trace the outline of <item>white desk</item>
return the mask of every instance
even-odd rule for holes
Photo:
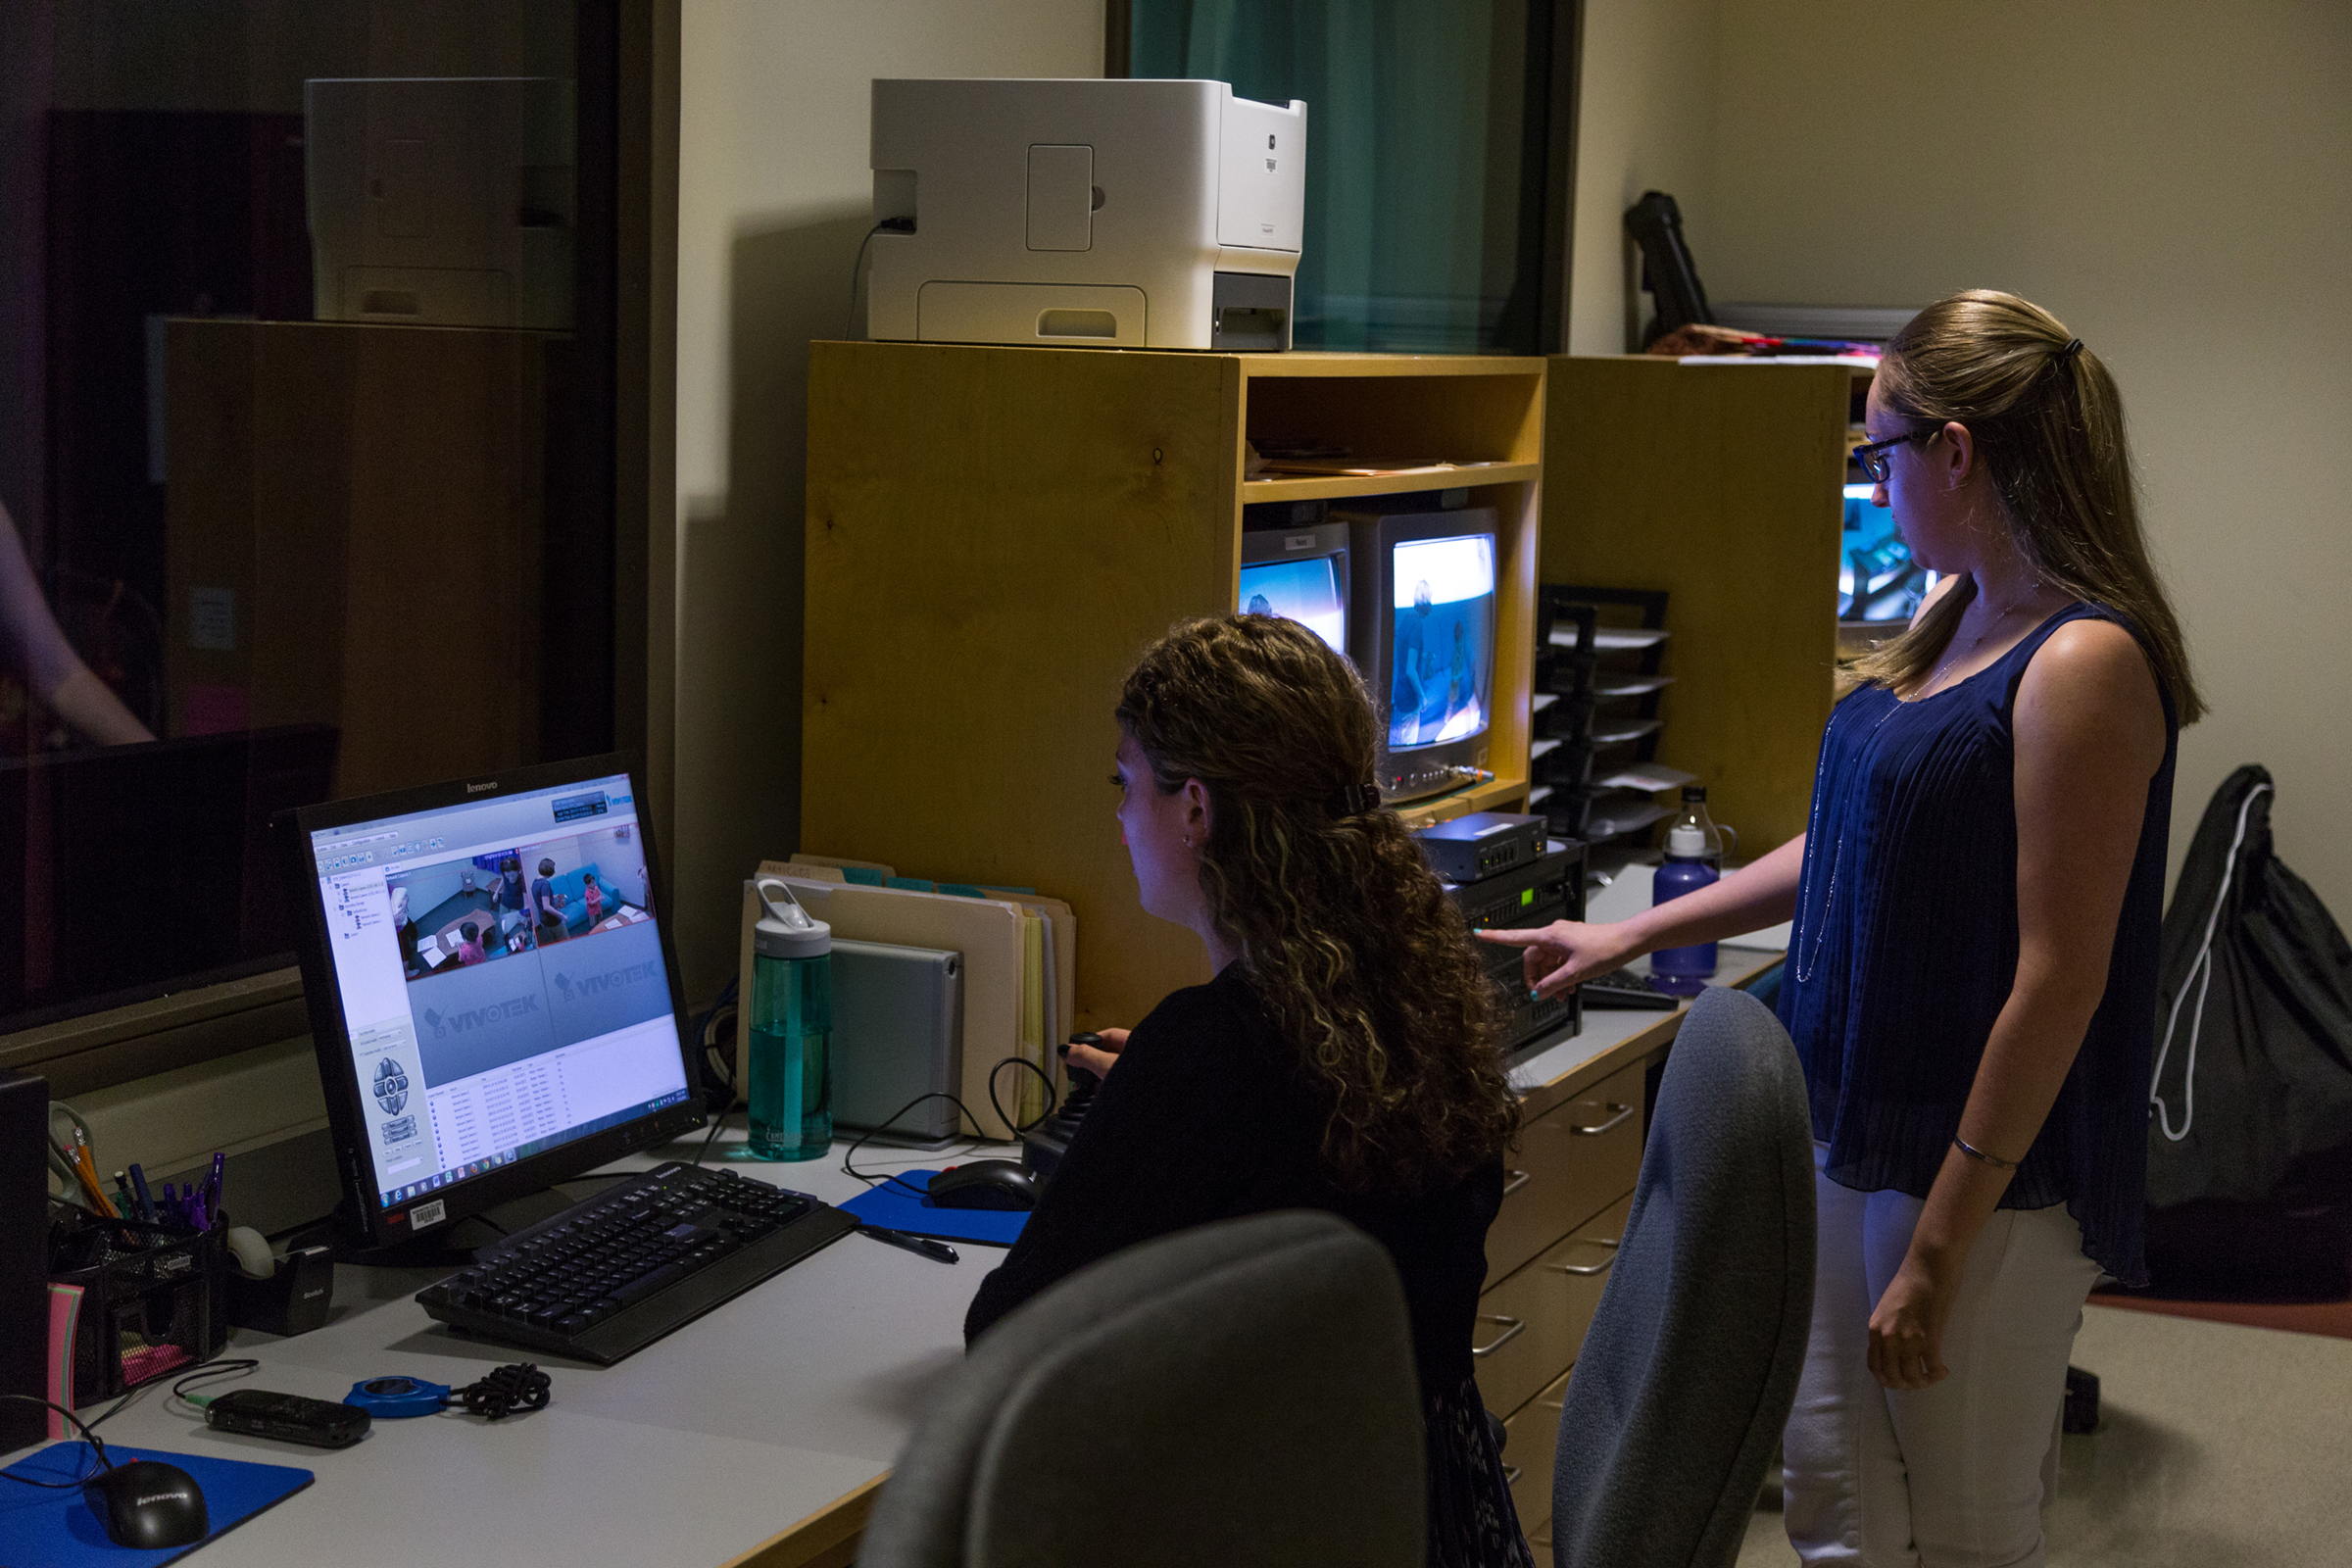
[[[358,1446],[335,1452],[215,1433],[158,1384],[99,1433],[110,1442],[313,1469],[318,1483],[202,1550],[194,1563],[388,1565],[444,1560],[564,1565],[699,1565],[846,1561],[777,1538],[881,1477],[943,1377],[961,1360],[964,1308],[1003,1250],[957,1243],[964,1261],[952,1268],[853,1234],[610,1369],[453,1336],[410,1299],[437,1271],[338,1268],[334,1319],[320,1330],[287,1340],[240,1331],[225,1353],[259,1357],[259,1370],[205,1391],[249,1386],[335,1400],[364,1377],[404,1374],[461,1387],[497,1364],[535,1359],[554,1379],[549,1408],[493,1424],[457,1415],[378,1422]],[[733,1122],[718,1147],[744,1172],[839,1202],[863,1190],[829,1160],[778,1165],[741,1158],[741,1135]],[[932,1164],[954,1156],[861,1151],[859,1168]],[[700,1137],[622,1162],[637,1167],[692,1155]]]
[[[440,1271],[338,1268],[335,1316],[325,1328],[288,1340],[240,1331],[226,1353],[259,1357],[259,1370],[205,1392],[247,1386],[338,1400],[363,1377],[403,1374],[460,1387],[499,1364],[536,1359],[554,1378],[549,1409],[492,1424],[456,1415],[378,1423],[349,1450],[316,1450],[211,1432],[160,1383],[101,1431],[109,1442],[299,1466],[317,1472],[317,1485],[244,1525],[193,1560],[210,1563],[412,1567],[419,1557],[561,1564],[563,1568],[727,1565],[795,1568],[849,1562],[876,1483],[962,1352],[961,1318],[982,1278],[1003,1258],[1001,1250],[965,1243],[953,1268],[853,1234],[611,1369],[558,1361],[448,1333],[410,1298]],[[1670,1011],[1589,1011],[1583,1032],[1525,1062],[1511,1075],[1534,1114],[1669,1044],[1687,1008]],[[840,1144],[826,1160],[780,1165],[748,1159],[733,1122],[713,1152],[749,1174],[839,1203],[864,1189],[840,1171]],[[1725,945],[1717,984],[1740,984],[1769,966],[1779,952]],[[1616,918],[1646,904],[1646,875],[1626,877],[1593,901],[1595,917]],[[959,1156],[866,1149],[860,1169],[936,1165]],[[700,1135],[612,1168],[693,1158]]]

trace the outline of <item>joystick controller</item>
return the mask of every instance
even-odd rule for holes
[[[1023,1163],[1040,1185],[1049,1183],[1100,1088],[1101,1080],[1089,1070],[1067,1064],[1069,1045],[1102,1046],[1102,1036],[1090,1032],[1071,1035],[1069,1043],[1056,1049],[1064,1064],[1065,1086],[1064,1098],[1054,1114],[1023,1135]]]

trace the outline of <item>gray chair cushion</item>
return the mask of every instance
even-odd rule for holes
[[[1815,1217],[1810,1124],[1802,1070],[1785,1031],[1764,1004],[1737,991],[1710,989],[1697,1000],[1676,1038],[1664,1072],[1631,1215],[1564,1402],[1553,1481],[1553,1557],[1561,1568],[1731,1568],[1792,1402],[1807,1341],[1814,1276]]]
[[[1338,1561],[1410,1568],[1424,1561],[1426,1518],[1423,1420],[1404,1299],[1393,1265],[1381,1246],[1330,1214],[1291,1210],[1200,1227],[1129,1249],[1074,1274],[1011,1312],[980,1339],[938,1404],[907,1444],[878,1500],[858,1558],[863,1568],[1050,1568],[1054,1564],[1237,1565]]]

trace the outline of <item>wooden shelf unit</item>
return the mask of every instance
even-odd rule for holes
[[[1143,913],[1112,816],[1113,710],[1121,680],[1145,645],[1186,617],[1230,612],[1236,602],[1244,504],[1455,488],[1497,510],[1499,584],[1491,781],[1413,808],[1419,821],[1524,801],[1546,366],[1539,359],[1294,353],[1262,356],[884,343],[815,343],[810,354],[801,848],[889,862],[907,875],[1031,886],[1070,901],[1079,922],[1078,1028],[1132,1024],[1171,990],[1206,979],[1204,959],[1191,935]],[[1365,455],[1505,466],[1382,478],[1243,480],[1246,441],[1316,438]]]
[[[1850,405],[1860,378],[1847,364],[1682,365],[1660,356],[1550,358],[1541,581],[1668,590],[1666,672],[1677,677],[1661,696],[1658,761],[1692,773],[1708,787],[1710,814],[1740,831],[1740,857],[1751,859],[1804,831],[1819,742],[1834,701],[1838,644],[1837,586]]]

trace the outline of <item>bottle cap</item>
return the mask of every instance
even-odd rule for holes
[[[1692,858],[1704,856],[1707,852],[1704,831],[1694,824],[1677,824],[1669,830],[1667,853],[1676,858]]]
[[[813,918],[801,906],[789,886],[777,879],[762,877],[754,884],[765,913],[755,926],[755,953],[757,956],[792,959],[828,956],[831,945],[831,925]]]
[[[1686,784],[1682,789],[1682,800],[1687,803],[1705,802],[1707,793],[1705,786],[1700,784]]]

